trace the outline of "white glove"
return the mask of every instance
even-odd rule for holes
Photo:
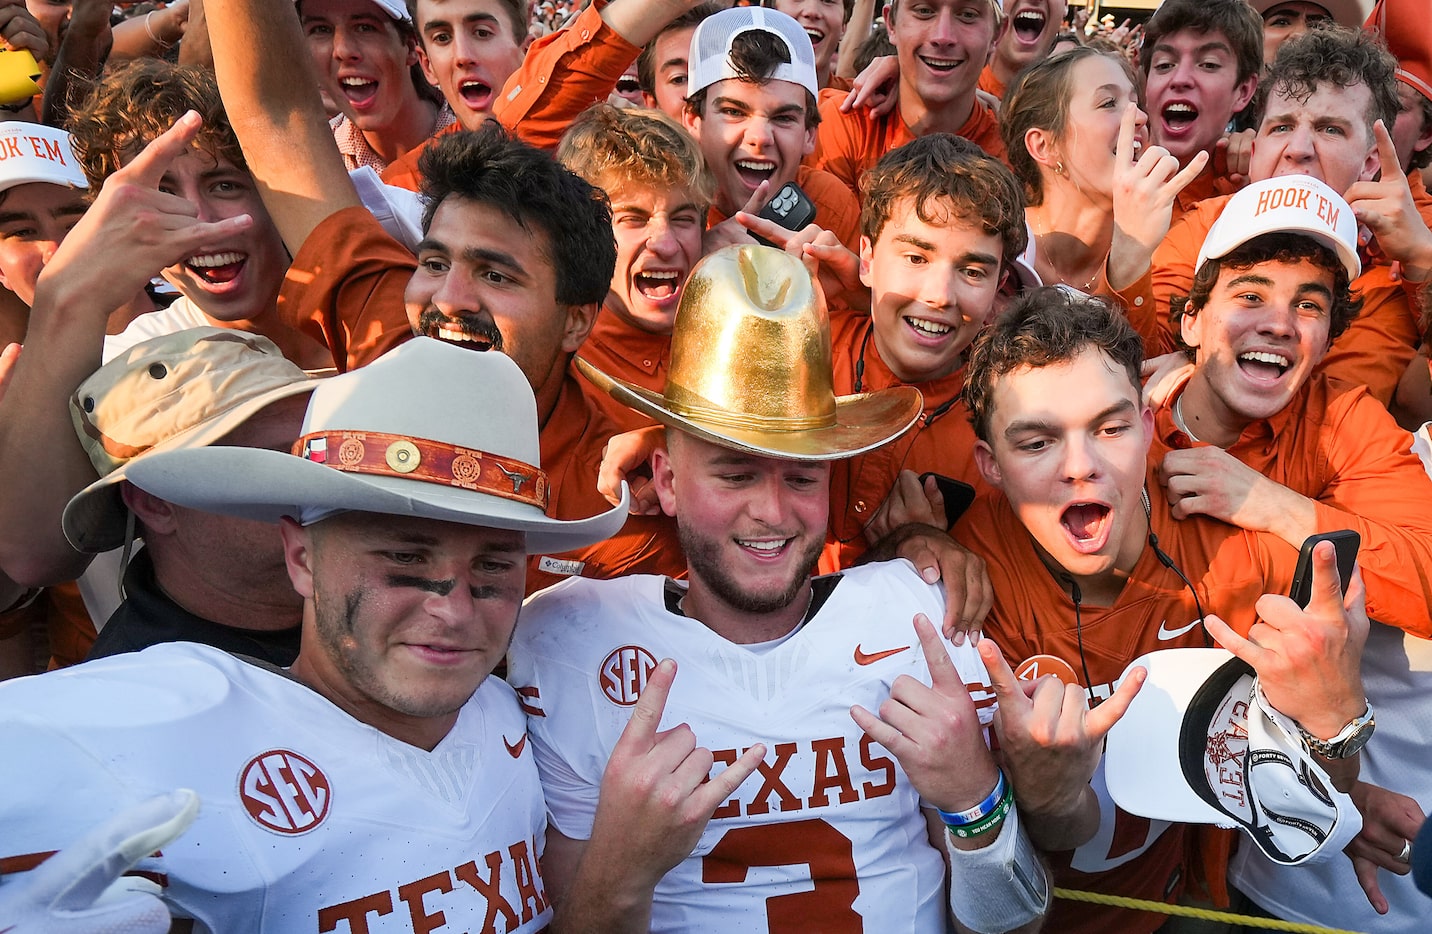
[[[193,821],[199,811],[199,798],[194,791],[182,789],[145,800],[123,811],[20,877],[0,881],[0,931],[13,934],[166,934],[171,920],[167,908],[152,890],[143,892],[118,881],[131,866],[179,836]]]

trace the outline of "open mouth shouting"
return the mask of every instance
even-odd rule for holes
[[[1184,101],[1175,101],[1166,104],[1160,113],[1165,130],[1168,134],[1176,136],[1184,134],[1190,130],[1199,117],[1199,111],[1194,104]]]
[[[370,78],[358,76],[348,76],[340,78],[339,83],[342,92],[349,102],[355,109],[362,110],[372,105],[378,93],[379,86],[377,81]]]
[[[434,308],[430,308],[423,311],[419,318],[417,332],[421,335],[453,343],[466,348],[478,351],[494,350],[499,352],[503,351],[503,337],[496,325],[482,314],[464,314],[450,316]]]
[[[1280,353],[1268,351],[1249,351],[1239,355],[1237,359],[1239,370],[1256,381],[1265,382],[1275,382],[1291,368],[1292,362],[1287,356]]]
[[[684,283],[684,273],[677,270],[648,269],[633,274],[633,285],[642,298],[656,305],[666,305],[676,300]]]
[[[491,85],[476,78],[470,78],[459,81],[457,88],[458,94],[466,106],[475,111],[484,112],[490,110],[493,102],[493,90]]]
[[[238,278],[244,267],[247,258],[245,254],[232,251],[193,255],[183,264],[200,279],[211,286],[220,287],[228,285]]]
[[[1039,39],[1047,22],[1046,14],[1033,10],[1027,10],[1016,13],[1012,21],[1012,30],[1018,42],[1026,46],[1033,46]]]
[[[1099,553],[1108,542],[1112,526],[1112,509],[1107,504],[1089,501],[1072,503],[1064,509],[1060,516],[1060,523],[1073,549],[1080,554],[1089,555]]]
[[[743,158],[738,160],[734,163],[736,171],[742,182],[749,190],[753,191],[762,183],[772,178],[778,168],[774,162],[762,159]]]

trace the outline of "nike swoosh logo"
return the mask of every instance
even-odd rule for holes
[[[515,759],[520,757],[527,741],[527,735],[525,732],[515,744],[508,743],[504,735],[503,740],[503,744],[509,754]]]
[[[854,651],[854,659],[857,665],[866,666],[909,649],[909,645],[866,654],[858,644]]]
[[[1185,626],[1175,630],[1169,630],[1167,627],[1167,621],[1165,620],[1161,623],[1156,637],[1161,641],[1171,640],[1187,633],[1199,624],[1198,619],[1191,622]]]

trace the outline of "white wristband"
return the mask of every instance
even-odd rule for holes
[[[990,845],[974,850],[957,849],[948,834],[944,834],[950,859],[949,897],[952,911],[961,924],[980,934],[1001,934],[1036,920],[1048,910],[1051,892],[1044,868],[1027,836],[1021,829],[1016,805],[1010,809],[997,838]]]

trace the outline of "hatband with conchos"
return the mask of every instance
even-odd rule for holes
[[[550,493],[545,471],[522,461],[432,440],[376,432],[332,431],[306,434],[293,444],[292,453],[307,460],[347,472],[416,480],[444,486],[458,487],[536,506],[545,511]]]

